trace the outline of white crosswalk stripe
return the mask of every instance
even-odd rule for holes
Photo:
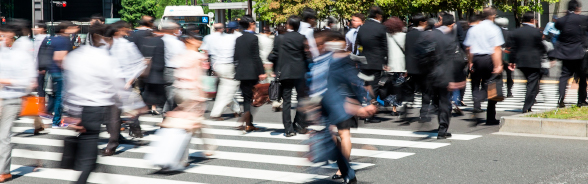
[[[326,179],[338,169],[335,163],[325,164],[309,162],[307,158],[301,157],[301,154],[308,151],[308,146],[300,143],[308,138],[308,135],[299,135],[287,138],[280,133],[272,130],[281,130],[283,125],[274,123],[257,123],[256,127],[262,127],[261,131],[244,134],[242,131],[233,130],[236,122],[204,121],[208,126],[203,132],[214,135],[214,139],[191,138],[190,157],[208,160],[205,162],[192,163],[183,173],[188,174],[206,175],[212,177],[222,177],[256,181],[304,183]],[[27,165],[32,160],[57,163],[61,160],[61,152],[55,150],[60,150],[63,145],[62,137],[76,135],[74,131],[63,129],[50,129],[46,135],[32,136],[32,119],[23,118],[17,121],[12,130],[15,135],[11,141],[16,145],[12,152],[13,162],[11,167],[13,175],[18,175],[25,177],[48,179],[59,181],[66,183],[77,180],[78,171],[57,169],[55,164],[45,167],[33,173],[33,167]],[[452,145],[450,143],[434,141],[437,133],[359,128],[352,130],[352,134],[357,134],[362,136],[351,138],[353,143],[359,145],[375,145],[379,150],[364,147],[360,149],[355,147],[351,151],[353,168],[359,170],[377,165],[377,161],[364,162],[353,162],[359,158],[388,159],[400,159],[414,155],[419,151],[427,151]],[[142,157],[146,154],[155,150],[150,146],[138,146],[126,144],[122,144],[118,147],[116,155],[107,157],[99,156],[98,163],[100,167],[109,168],[117,167],[147,170],[151,173],[159,170]],[[119,169],[114,172],[97,171],[90,176],[89,183],[168,183],[177,184],[192,183],[214,183],[215,180],[200,180],[181,181],[176,178],[149,174],[127,173]],[[143,131],[152,132],[143,137],[142,141],[157,141],[163,139],[151,133],[159,128],[156,123],[161,122],[162,118],[146,117],[141,117]],[[191,148],[204,143],[212,142],[220,148],[211,156],[206,158],[203,150]],[[451,139],[458,141],[467,141],[482,137],[478,135],[454,134]],[[108,133],[102,132],[100,136],[103,140],[109,137]],[[220,164],[224,162],[234,162],[241,164],[232,165]],[[99,142],[99,148],[105,148],[106,142]],[[322,168],[322,172],[308,172]],[[316,126],[310,129],[320,129],[324,127]],[[402,152],[406,148],[411,152]],[[283,169],[289,167],[295,169]]]

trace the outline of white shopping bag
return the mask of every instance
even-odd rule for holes
[[[150,146],[153,147],[152,152],[148,154],[146,154],[145,159],[155,166],[157,166],[167,170],[179,170],[184,169],[184,165],[181,162],[182,156],[184,155],[188,145],[190,142],[192,134],[187,132],[183,129],[171,128],[163,128],[158,130],[155,134],[158,138],[158,140],[151,143]]]

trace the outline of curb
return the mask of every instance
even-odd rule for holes
[[[588,120],[567,120],[557,119],[543,118],[525,117],[526,115],[540,113],[552,110],[544,110],[546,111],[541,111],[522,114],[516,115],[511,116],[501,117],[501,123],[499,132],[519,133],[564,136],[584,137],[588,137]]]

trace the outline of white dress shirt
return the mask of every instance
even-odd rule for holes
[[[210,46],[210,52],[214,53],[212,61],[213,61],[213,64],[230,64],[234,63],[234,54],[236,39],[241,35],[237,35],[233,33],[234,34],[224,34],[220,36],[218,40],[214,41]]]
[[[346,51],[351,51],[352,53],[354,46],[355,48],[355,44],[358,30],[359,30],[359,27],[357,28],[353,28],[349,30],[345,37],[346,39]],[[355,54],[354,52],[353,54],[358,55],[357,50]],[[351,48],[351,50],[347,50],[350,48]]]
[[[466,38],[463,45],[470,47],[470,53],[477,55],[489,55],[494,53],[494,49],[498,46],[502,46],[505,42],[502,34],[502,30],[490,20],[483,20],[478,25],[474,26],[468,30]]]
[[[273,48],[273,39],[272,39],[266,35],[262,34],[257,34],[258,38],[259,45],[260,51],[260,55],[261,59],[264,64],[271,64],[273,63],[268,60],[268,57],[271,52]]]
[[[125,79],[125,83],[136,78],[142,73],[147,66],[143,56],[134,43],[131,42],[124,38],[114,38],[113,43],[110,49],[111,55],[115,57],[119,63],[121,70],[122,74]]]
[[[49,37],[48,36],[47,34],[37,34],[39,35],[35,35],[34,38],[33,42],[34,48],[33,56],[35,61],[37,61],[34,63],[38,63],[37,58],[38,60],[38,54],[41,46],[45,38]]]
[[[4,99],[15,98],[19,98],[28,94],[28,91],[35,80],[36,82],[37,72],[37,66],[35,66],[33,61],[32,55],[22,50],[13,48],[4,47],[0,47],[0,79],[6,79],[10,80],[11,84],[9,85],[2,85],[0,92],[0,98]]]
[[[63,62],[63,66],[65,74],[65,94],[64,98],[67,103],[79,106],[110,106],[121,102],[119,96],[124,90],[124,76],[120,69],[119,63],[115,57],[110,55],[109,51],[101,48],[97,48],[89,45],[84,45],[69,53],[65,58]]]
[[[28,53],[32,56],[34,52],[34,46],[33,41],[28,38],[30,37],[25,36],[21,36],[21,37],[15,40],[11,49],[18,49],[24,51]]]
[[[172,35],[166,34],[164,34],[162,38],[163,42],[164,42],[165,62],[165,66],[171,68],[176,68],[176,65],[173,64],[172,59],[174,57],[185,52],[186,51],[186,47],[184,43],[178,39],[178,37]]]
[[[214,32],[209,35],[208,35],[203,38],[203,42],[200,48],[202,50],[207,50],[209,55],[213,55],[213,53],[211,53],[211,45],[213,45],[218,42],[218,39],[224,34],[221,32]]]
[[[316,57],[317,57],[320,55],[314,38],[314,30],[312,26],[309,23],[305,22],[300,22],[300,26],[298,32],[305,36],[307,40],[309,47],[311,53],[313,58]]]

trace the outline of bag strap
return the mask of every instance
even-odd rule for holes
[[[403,53],[405,55],[406,55],[405,52],[404,48],[402,47],[401,46],[393,36],[392,37],[392,38],[396,44],[400,49]]]

